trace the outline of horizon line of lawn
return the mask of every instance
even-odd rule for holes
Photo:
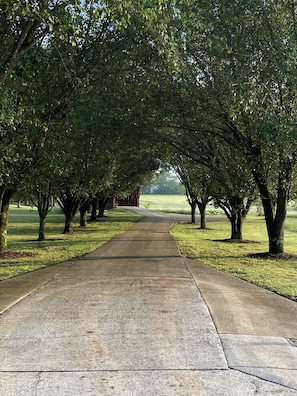
[[[55,207],[48,215],[46,219],[46,240],[41,242],[37,241],[38,235],[39,218],[37,209],[29,206],[23,206],[19,208],[15,205],[11,205],[9,217],[8,238],[8,253],[7,258],[3,257],[0,258],[0,281],[39,269],[54,265],[59,263],[83,256],[101,246],[115,236],[125,232],[136,222],[140,221],[144,216],[135,213],[122,208],[117,208],[106,211],[106,216],[94,222],[88,222],[87,227],[79,227],[79,215],[76,216],[73,225],[75,231],[71,234],[62,234],[64,225],[64,215],[59,207]]]

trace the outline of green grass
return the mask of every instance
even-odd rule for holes
[[[208,223],[209,229],[205,230],[198,229],[197,225],[183,224],[174,225],[171,232],[177,241],[182,254],[188,257],[247,281],[251,282],[259,286],[297,301],[297,259],[284,260],[252,258],[248,255],[255,253],[267,252],[268,247],[265,223],[263,218],[254,216],[249,218],[244,222],[243,229],[243,237],[249,243],[232,243],[223,241],[230,236],[230,226],[229,222],[216,222]],[[295,227],[295,231],[286,230],[285,239],[285,249],[287,253],[297,254],[296,239],[297,235]]]
[[[186,195],[167,195],[149,194],[145,194],[140,196],[140,207],[155,211],[158,211],[164,213],[169,213],[190,214],[190,207],[187,201]],[[217,214],[222,215],[223,211],[219,209],[215,208],[211,204],[207,206],[207,213],[213,215]]]
[[[241,278],[294,300],[297,300],[297,259],[287,260],[258,259],[249,257],[249,253],[266,252],[268,248],[267,235],[264,217],[251,215],[243,224],[243,238],[252,242],[238,244],[221,241],[230,237],[230,225],[229,221],[207,222],[208,230],[198,230],[198,225],[184,224],[175,225],[170,231],[176,239],[184,255],[237,277]],[[74,235],[62,235],[64,217],[59,208],[55,208],[48,216],[47,220],[46,233],[48,240],[44,242],[37,242],[38,230],[38,215],[37,210],[31,211],[29,207],[17,208],[13,206],[10,211],[9,238],[9,249],[18,252],[24,252],[33,253],[32,257],[12,259],[1,259],[0,266],[0,279],[4,279],[86,254],[98,247],[115,235],[123,232],[142,217],[122,209],[117,209],[107,212],[108,217],[101,221],[89,224],[87,228],[80,228],[77,221],[74,225],[75,229]],[[188,204],[184,195],[142,195],[139,206],[167,213],[190,213]],[[285,224],[285,252],[297,255],[297,218],[295,210],[291,210]],[[212,215],[216,213],[213,207],[209,205],[207,213]]]
[[[185,195],[165,195],[150,194],[146,195],[141,195],[140,200],[140,207],[155,211],[159,211],[165,213],[173,213],[171,212],[179,213],[183,213],[190,214],[190,207],[188,203]]]
[[[44,242],[38,242],[38,225],[39,219],[37,210],[30,211],[30,207],[17,208],[11,205],[9,218],[8,239],[8,249],[11,251],[24,254],[24,257],[6,258],[0,258],[0,280],[6,279],[15,276],[77,257],[83,256],[85,254],[92,251],[106,242],[114,236],[124,232],[135,222],[142,218],[139,215],[122,209],[115,209],[106,212],[107,217],[97,222],[91,223],[85,228],[79,228],[78,217],[74,223],[74,233],[70,235],[63,235],[64,216],[59,208],[54,208],[52,212],[48,215],[46,225],[46,236],[47,240]],[[27,252],[31,255],[26,257]]]

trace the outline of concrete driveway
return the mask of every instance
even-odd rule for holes
[[[146,219],[136,224],[129,230],[83,258],[31,273],[0,283],[1,309],[0,341],[0,395],[10,396],[111,395],[169,395],[209,395],[213,396],[270,395],[297,395],[297,304],[180,256],[177,246],[168,231],[173,221],[179,220],[140,209],[134,209],[147,215]]]

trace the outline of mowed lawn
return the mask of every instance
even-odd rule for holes
[[[166,195],[149,194],[145,195],[140,195],[140,207],[155,211],[160,211],[166,213],[181,213],[190,214],[190,207],[187,201],[186,195]]]
[[[199,230],[199,224],[190,224],[190,208],[184,195],[142,195],[140,201],[141,207],[166,213],[183,213],[189,215],[189,221],[185,224],[175,224],[170,231],[176,240],[182,254],[193,259],[292,299],[297,301],[297,213],[293,206],[290,210],[285,229],[285,251],[291,255],[279,260],[269,259],[253,258],[249,255],[256,253],[267,252],[268,244],[265,223],[263,216],[256,216],[257,208],[253,210],[244,223],[243,228],[244,243],[231,243],[226,241],[230,236],[230,224],[227,219],[221,222],[222,213],[209,204],[207,211],[207,230]],[[79,228],[78,215],[74,224],[74,233],[70,235],[63,235],[64,215],[57,206],[48,216],[46,227],[47,241],[38,243],[38,210],[27,207],[18,208],[12,204],[10,212],[8,235],[8,251],[17,253],[16,257],[0,258],[0,280],[61,262],[75,257],[79,257],[95,249],[116,235],[126,231],[135,222],[140,220],[141,216],[129,211],[119,208],[106,212],[107,217],[94,223],[88,223],[87,228]]]
[[[191,213],[189,204],[188,204],[186,195],[169,195],[163,194],[165,195],[151,194],[145,194],[140,196],[140,207],[155,211],[159,211],[165,213],[169,213],[190,214]],[[208,214],[223,215],[223,210],[216,208],[211,204],[207,206],[207,210]]]
[[[8,245],[9,255],[4,257],[0,257],[0,280],[2,280],[41,268],[59,263],[73,258],[82,256],[92,251],[106,242],[114,236],[124,232],[136,222],[140,220],[142,216],[120,208],[106,211],[106,217],[95,222],[89,223],[84,229],[79,226],[79,216],[77,215],[74,222],[74,230],[73,234],[67,235],[62,234],[64,226],[64,215],[59,207],[55,207],[49,214],[46,221],[46,241],[42,242],[37,242],[39,218],[37,209],[26,206],[19,208],[15,205],[11,205],[10,209],[8,233]]]
[[[293,207],[289,210],[289,215],[286,221],[285,230],[285,252],[291,254],[279,259],[271,259],[251,258],[251,254],[268,252],[268,241],[264,217],[255,215],[259,211],[255,207],[243,224],[243,243],[231,243],[225,240],[230,239],[231,229],[229,221],[215,221],[215,213],[222,214],[214,209],[213,206],[208,206],[208,219],[212,219],[207,224],[207,230],[199,230],[199,224],[175,224],[170,231],[176,240],[183,255],[230,274],[237,277],[248,281],[296,301],[297,295],[297,213]],[[144,195],[141,200],[141,205],[146,205],[149,209],[167,212],[184,213],[190,213],[185,196],[164,196]]]

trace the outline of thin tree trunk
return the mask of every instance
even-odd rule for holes
[[[206,207],[208,200],[206,203],[203,201],[199,201],[198,199],[197,203],[200,215],[200,229],[206,229]]]
[[[42,32],[41,28],[39,34],[38,34],[37,30],[40,25],[40,21],[36,20],[28,20],[25,24],[16,41],[14,47],[8,57],[5,61],[3,66],[0,71],[0,88],[5,82],[9,77],[11,71],[15,69],[15,68],[18,63],[32,47],[48,33],[49,29],[48,27],[45,27]],[[44,5],[41,7],[44,8]]]
[[[45,233],[45,216],[40,216],[39,223],[39,228],[38,241],[44,241],[46,240]]]
[[[242,240],[242,225],[245,218],[248,212],[250,205],[249,200],[247,206],[244,205],[244,201],[241,197],[237,196],[233,196],[228,198],[228,200],[224,201],[217,201],[217,205],[224,211],[227,217],[231,224],[231,235],[230,239],[238,240]]]
[[[105,208],[107,204],[108,200],[108,198],[106,197],[102,198],[101,197],[98,201],[98,207],[99,211],[98,216],[99,218],[103,218],[104,216]]]
[[[2,187],[0,194],[0,199],[1,197],[0,204],[1,204],[0,211],[0,254],[7,250],[7,232],[8,226],[9,208],[10,200],[12,195],[12,191],[4,189],[6,187]]]
[[[87,225],[87,220],[86,222],[87,216],[87,210],[85,208],[81,208],[79,209],[80,213],[80,227],[86,227]]]
[[[79,207],[80,217],[80,227],[86,227],[87,225],[87,213],[89,209],[91,204],[91,200],[89,199],[88,199]]]
[[[63,234],[69,234],[73,233],[72,224],[74,217],[72,214],[65,214],[64,212],[65,216],[65,220]]]
[[[72,227],[72,223],[74,219],[76,213],[78,209],[82,202],[82,198],[78,197],[71,192],[69,191],[65,191],[60,198],[60,205],[63,211],[65,218],[65,222],[64,227],[63,234],[68,234],[73,232]]]
[[[73,233],[73,228],[72,224],[76,214],[78,207],[79,206],[77,202],[70,202],[69,200],[68,205],[68,207],[64,210],[65,222],[64,227],[63,234],[69,234]]]
[[[90,221],[96,221],[97,219],[97,214],[98,202],[98,198],[94,198],[92,202],[91,209],[91,214]]]
[[[206,229],[206,216],[205,211],[204,209],[201,213],[200,211],[200,228],[202,229]]]
[[[189,202],[191,209],[191,223],[194,224],[196,223],[196,202],[195,200],[191,200],[193,201]]]
[[[51,186],[49,183],[49,188],[47,193],[46,194],[38,192],[38,200],[37,204],[39,216],[39,230],[38,241],[44,241],[46,240],[45,231],[45,220],[50,210],[50,206],[51,194],[50,195],[51,190]]]
[[[242,226],[243,220],[241,212],[241,210],[238,211],[238,212],[230,217],[231,227],[231,240],[242,240]]]

